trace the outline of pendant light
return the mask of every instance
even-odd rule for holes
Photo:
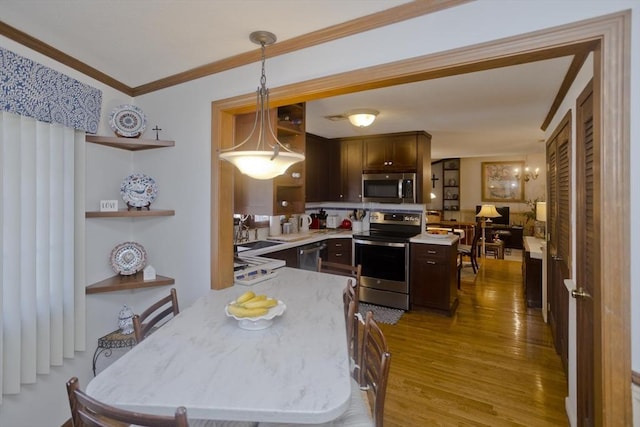
[[[266,86],[265,63],[265,46],[273,44],[276,40],[276,36],[272,33],[265,31],[257,31],[250,34],[250,40],[261,46],[262,60],[262,72],[259,86],[256,92],[257,96],[256,114],[254,123],[251,133],[244,141],[229,148],[221,150],[220,158],[233,164],[244,174],[256,179],[271,179],[286,172],[290,166],[305,159],[305,155],[292,151],[278,140],[269,117],[269,91]],[[249,150],[233,151],[237,148],[241,147],[257,136],[256,150]],[[267,126],[270,135],[274,142],[271,144],[266,142]]]

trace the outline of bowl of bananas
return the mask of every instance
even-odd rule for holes
[[[251,291],[247,291],[225,306],[225,314],[229,317],[236,319],[240,328],[248,330],[260,330],[265,329],[271,326],[275,318],[283,314],[286,309],[286,305],[280,300],[268,297],[262,294],[258,295]]]

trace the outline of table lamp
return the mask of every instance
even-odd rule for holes
[[[542,238],[544,239],[546,236],[546,218],[547,214],[546,209],[546,202],[536,202],[536,221],[534,227],[535,232],[535,237]]]
[[[482,205],[480,210],[477,214],[476,217],[482,218],[482,233],[483,245],[482,249],[483,255],[486,259],[486,247],[485,242],[486,244],[485,231],[487,222],[491,222],[491,218],[494,218],[502,216],[497,211],[495,205]]]

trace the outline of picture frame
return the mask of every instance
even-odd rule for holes
[[[523,175],[524,161],[505,161],[501,162],[481,162],[482,202],[524,202],[524,177]],[[516,168],[520,173],[519,177],[516,177]]]

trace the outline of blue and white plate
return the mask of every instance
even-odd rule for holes
[[[145,268],[147,255],[144,247],[138,243],[134,242],[125,242],[116,246],[111,253],[111,266],[116,273],[123,275],[133,275]]]
[[[146,127],[146,117],[142,110],[133,105],[125,104],[116,107],[112,110],[109,123],[111,128],[118,136],[127,137],[139,137],[144,131]]]
[[[144,174],[135,173],[126,177],[123,181],[120,188],[120,193],[122,198],[127,205],[131,207],[148,207],[156,199],[158,190],[155,180],[151,177]]]

